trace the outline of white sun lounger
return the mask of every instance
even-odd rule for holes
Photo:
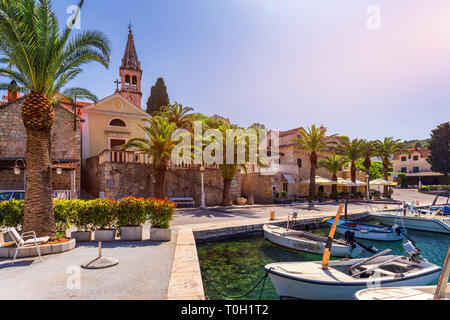
[[[39,258],[42,261],[40,249],[39,244],[47,242],[50,238],[48,236],[46,237],[37,238],[35,232],[33,231],[26,232],[21,235],[19,235],[19,234],[15,228],[10,228],[9,233],[17,246],[14,258],[12,263],[13,265],[15,261],[18,253],[21,248],[25,248],[36,247]]]

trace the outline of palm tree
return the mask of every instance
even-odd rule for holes
[[[376,147],[377,155],[382,158],[383,170],[385,180],[388,180],[389,176],[389,167],[391,164],[391,157],[399,153],[406,153],[410,154],[410,152],[403,142],[402,144],[401,140],[396,140],[392,137],[388,137],[383,140],[384,141],[378,140],[375,143]],[[388,191],[388,187],[386,185],[384,188],[384,192],[383,197],[389,197]]]
[[[155,115],[166,117],[170,120],[168,121],[175,123],[178,129],[186,129],[192,132],[192,125],[194,114],[192,114],[193,108],[188,107],[184,107],[180,104],[176,103],[174,105],[170,105],[161,107],[161,111],[156,112]]]
[[[98,99],[96,95],[86,89],[82,88],[68,88],[70,89],[66,89],[63,93],[64,98],[67,99],[67,100],[72,107],[72,111],[74,115],[74,131],[76,131],[77,127],[76,128],[77,122],[77,101],[83,100],[86,101],[90,101],[94,103],[94,104],[97,103]]]
[[[144,131],[146,138],[132,138],[124,145],[119,148],[121,150],[129,150],[143,152],[147,153],[152,159],[154,166],[155,174],[156,178],[155,197],[160,199],[164,199],[164,189],[165,177],[173,149],[175,148],[178,142],[172,140],[172,135],[177,128],[175,123],[171,123],[166,117],[156,116],[151,119],[143,119],[141,120],[149,125],[145,126],[137,123],[133,123]]]
[[[342,167],[348,163],[348,159],[345,158],[345,157],[334,154],[334,155],[326,157],[326,159],[322,161],[319,162],[319,166],[324,168],[329,172],[332,174],[332,180],[337,182],[338,180],[337,173],[342,170]],[[333,196],[337,196],[337,185],[333,185],[332,188],[332,194]]]
[[[376,156],[377,155],[376,142],[374,141],[365,141],[362,150],[362,156],[364,159],[364,164],[366,176],[370,176],[370,169],[372,165],[372,157]],[[370,194],[370,181],[367,181],[366,191],[369,196]]]
[[[362,158],[362,154],[363,148],[365,141],[360,139],[355,139],[351,140],[350,138],[343,136],[345,137],[340,137],[340,141],[336,149],[336,153],[346,157],[351,164],[351,178],[352,182],[356,182],[356,171],[357,173],[356,162]],[[356,195],[357,187],[352,187],[352,193]]]
[[[14,80],[24,91],[29,92],[22,106],[22,116],[27,138],[26,145],[27,177],[23,231],[35,230],[38,236],[50,236],[53,240],[56,236],[56,227],[53,215],[52,200],[51,171],[51,131],[54,119],[53,103],[65,98],[58,93],[72,80],[82,72],[82,66],[92,62],[98,62],[107,68],[110,60],[110,48],[108,39],[103,33],[89,31],[81,32],[71,38],[71,28],[67,27],[60,32],[57,19],[53,10],[51,0],[19,0],[11,1],[1,0],[0,5],[0,65],[0,75]],[[82,7],[85,0],[81,0],[78,7]],[[73,22],[79,17],[75,16]]]
[[[337,143],[334,141],[335,135],[328,137],[327,138],[326,133],[327,129],[322,126],[318,127],[312,124],[312,127],[307,131],[304,129],[299,130],[299,134],[302,138],[293,139],[293,141],[297,146],[299,148],[310,152],[310,162],[311,166],[310,175],[310,180],[309,193],[314,199],[316,195],[315,191],[316,187],[315,181],[316,175],[316,171],[318,164],[318,153],[321,152],[328,151]]]

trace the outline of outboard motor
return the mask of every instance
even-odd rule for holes
[[[379,252],[378,251],[378,249],[373,246],[369,247],[359,242],[355,239],[355,233],[352,231],[348,231],[344,234],[344,238],[347,243],[348,244],[352,246],[352,250],[356,248],[356,245],[358,245],[368,252],[373,253]]]
[[[403,247],[405,251],[410,257],[411,260],[417,262],[424,259],[423,258],[421,255],[421,250],[417,247],[413,241],[410,240],[403,243]]]

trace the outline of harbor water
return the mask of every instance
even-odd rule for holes
[[[303,261],[320,261],[322,256],[290,250],[277,246],[262,238],[251,238],[241,240],[218,243],[199,245],[197,249],[203,278],[203,282],[206,296],[211,300],[256,300],[260,298],[264,300],[279,300],[278,296],[269,278],[265,283],[262,292],[263,283],[251,294],[246,297],[240,297],[252,289],[265,274],[264,266],[271,263],[278,262]],[[417,244],[422,251],[422,256],[430,262],[442,267],[450,244],[450,235],[414,231],[410,230],[408,234]],[[402,241],[396,242],[387,242],[360,240],[363,244],[375,246],[379,250],[392,249],[392,254],[399,255],[406,255],[402,246]],[[327,236],[330,229],[318,229],[311,232]],[[372,254],[363,253],[360,257],[368,257]]]

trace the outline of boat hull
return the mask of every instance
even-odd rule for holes
[[[404,234],[399,234],[391,228],[366,224],[353,221],[339,221],[337,227],[336,232],[340,234],[345,235],[349,231],[354,233],[354,237],[360,239],[372,240],[379,241],[385,241],[389,242],[400,241],[404,239]],[[330,225],[332,225],[335,219],[329,219],[325,221]]]
[[[353,300],[356,292],[369,288],[379,288],[414,286],[424,286],[430,284],[438,278],[440,273],[440,269],[436,269],[435,271],[428,274],[423,274],[416,276],[406,277],[398,280],[378,281],[369,280],[357,283],[341,282],[329,282],[311,281],[301,277],[289,276],[277,273],[273,271],[269,271],[270,278],[280,298],[291,298],[307,300]],[[270,264],[266,269],[270,270]]]
[[[404,236],[402,235],[399,236],[398,234],[394,232],[386,233],[379,233],[369,232],[367,233],[359,231],[354,230],[349,230],[351,231],[355,233],[355,238],[368,240],[383,241],[391,242],[400,241],[404,239]],[[344,235],[349,229],[340,227],[338,227],[336,231],[340,234]]]
[[[387,226],[392,225],[397,221],[397,223],[402,224],[401,221],[403,218],[403,223],[406,229],[410,229],[415,230],[431,232],[437,233],[450,234],[450,226],[445,223],[439,219],[422,218],[414,217],[410,217],[406,216],[401,218],[396,216],[395,214],[379,213],[371,213],[370,217],[374,219],[380,223]]]
[[[293,250],[316,254],[323,255],[327,243],[309,240],[283,236],[274,232],[265,226],[264,229],[265,238],[271,242],[279,246]],[[346,246],[345,245],[333,244],[331,251],[331,255],[334,257],[355,257],[362,253],[362,249],[360,246],[356,246],[353,250],[350,245]]]
[[[359,291],[355,294],[355,299],[358,300],[374,301],[385,300],[420,300],[424,301],[427,300],[434,300],[435,290],[436,292],[436,286],[425,286],[423,287],[402,287],[375,289],[367,289]],[[450,286],[447,290],[445,300],[450,300]]]

